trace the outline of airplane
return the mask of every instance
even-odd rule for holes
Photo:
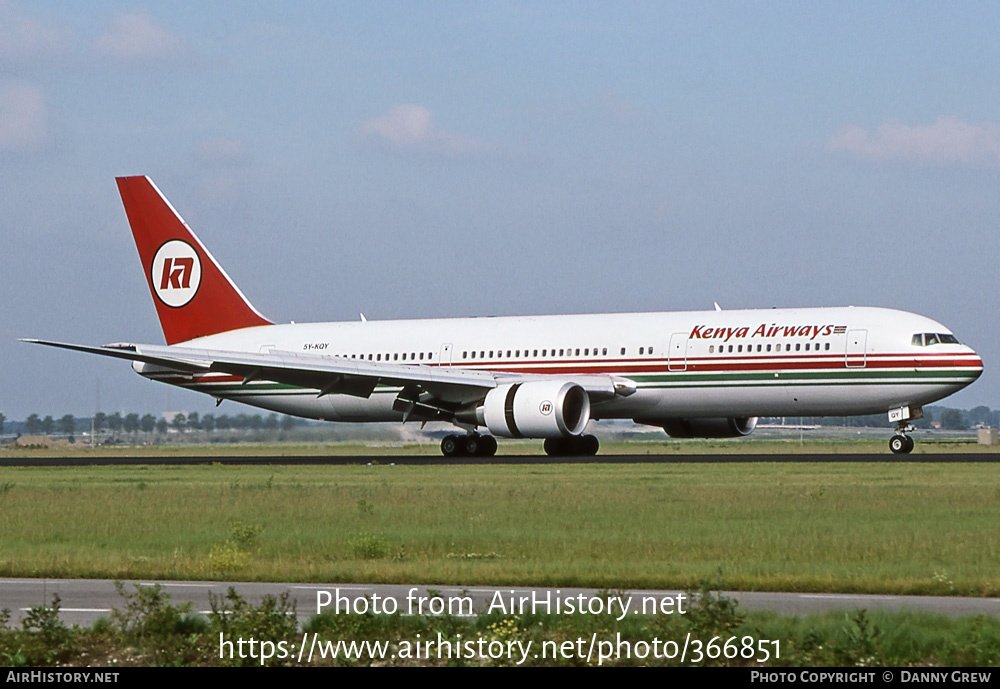
[[[837,416],[885,413],[896,431],[888,443],[893,454],[913,451],[912,420],[922,417],[922,406],[941,399],[974,382],[984,370],[980,357],[937,321],[905,311],[871,307],[806,308],[708,311],[405,320],[275,324],[253,306],[151,180],[146,176],[117,177],[117,184],[167,345],[122,343],[94,346],[33,339],[24,341],[128,360],[139,375],[157,381],[272,411],[319,420],[361,422],[448,422],[461,431],[444,436],[440,449],[445,456],[492,456],[498,450],[497,437],[542,439],[548,455],[595,455],[599,439],[585,431],[592,420],[623,419],[661,428],[673,438],[735,438],[751,434],[761,416]]]

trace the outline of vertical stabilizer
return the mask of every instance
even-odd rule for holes
[[[199,337],[243,328],[271,324],[250,303],[153,183],[146,176],[116,178],[118,187],[167,344],[173,344]]]

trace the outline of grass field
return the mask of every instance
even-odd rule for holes
[[[253,466],[41,468],[7,468],[0,480],[0,576],[188,578],[233,578],[263,580],[517,584],[607,587],[695,587],[705,579],[724,589],[1000,595],[1000,535],[1000,476],[993,464],[884,462],[853,464],[782,463],[649,465],[391,466],[389,456],[370,466],[310,467]]]

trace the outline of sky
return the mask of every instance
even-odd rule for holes
[[[23,336],[91,344],[163,341],[113,177],[148,174],[261,312],[276,322],[434,317],[702,309],[869,305],[909,310],[939,320],[980,353],[987,368],[981,379],[943,404],[1000,407],[996,230],[1000,203],[1000,3],[600,2],[20,2],[0,0],[0,413],[19,421],[31,413],[213,411],[214,400],[144,380],[121,362],[20,343]],[[229,403],[228,414],[251,410]]]

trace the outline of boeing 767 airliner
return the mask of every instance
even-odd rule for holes
[[[275,324],[254,308],[150,179],[141,176],[116,179],[167,345],[113,344],[98,347],[37,340],[32,342],[130,360],[135,371],[147,378],[285,414],[332,421],[373,422],[444,421],[464,431],[446,436],[440,445],[444,455],[489,456],[497,451],[496,437],[542,439],[548,455],[596,454],[598,438],[585,432],[591,420],[620,419],[661,427],[673,437],[738,437],[752,433],[759,416],[834,416],[886,413],[896,430],[889,443],[894,454],[912,451],[911,420],[922,416],[922,406],[950,395],[975,381],[983,371],[981,358],[941,324],[919,315],[890,309],[861,307],[714,311]]]

